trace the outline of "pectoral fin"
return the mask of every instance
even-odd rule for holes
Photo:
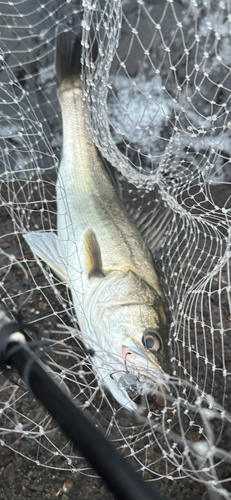
[[[95,234],[92,229],[88,229],[84,236],[84,243],[85,263],[86,265],[88,278],[104,276],[102,265],[101,253],[99,245]]]
[[[115,188],[127,212],[130,216],[138,229],[143,239],[153,253],[162,248],[163,238],[165,237],[173,216],[173,210],[169,208],[165,201],[161,199],[159,191],[157,187],[150,191],[145,189],[139,189],[130,183],[115,169],[113,171],[113,175],[115,179]]]
[[[55,233],[49,232],[28,232],[23,235],[27,243],[30,247],[34,255],[42,259],[45,263],[49,265],[56,275],[63,281],[68,281],[69,279],[65,269],[64,262],[62,257],[60,240]]]

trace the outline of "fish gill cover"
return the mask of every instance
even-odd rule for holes
[[[53,375],[125,455],[133,458],[146,479],[160,481],[167,498],[182,479],[189,496],[193,479],[200,496],[205,486],[211,498],[230,498],[231,353],[230,348],[231,305],[230,290],[230,238],[231,180],[230,166],[231,134],[230,130],[231,64],[230,38],[231,15],[229,2],[179,1],[148,2],[93,1],[76,2],[27,0],[22,2],[1,1],[0,101],[1,105],[0,127],[1,223],[0,256],[1,300],[8,313],[21,313],[25,322],[37,326],[41,336],[35,339]],[[169,350],[171,362],[164,408],[151,409],[145,420],[139,420],[115,401],[93,370],[91,360],[75,350],[82,342],[69,288],[40,260],[33,256],[23,237],[27,231],[57,231],[55,186],[62,145],[61,114],[57,98],[55,75],[55,39],[58,31],[69,30],[77,32],[82,23],[82,78],[85,118],[93,139],[103,157],[111,164],[110,174],[125,207],[139,228],[157,263],[170,314]],[[14,375],[7,378],[2,373],[0,396],[0,430],[3,449],[13,450],[40,465],[92,474],[82,458],[75,454],[50,417],[41,409]],[[105,353],[98,348],[97,355],[99,366],[105,367]],[[95,43],[98,47],[97,61],[93,55]]]

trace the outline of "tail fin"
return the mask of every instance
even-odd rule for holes
[[[57,83],[58,89],[64,80],[69,82],[73,85],[76,80],[80,78],[81,70],[81,52],[82,48],[81,43],[81,36],[77,35],[72,32],[63,32],[58,34],[56,40],[56,63]]]

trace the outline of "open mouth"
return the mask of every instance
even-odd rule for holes
[[[130,397],[136,405],[137,405],[139,413],[144,416],[145,416],[150,412],[155,412],[162,409],[165,405],[165,401],[163,396],[150,393],[151,394],[146,394],[144,395],[140,394],[136,396],[135,397],[135,398]],[[129,397],[131,396],[128,393]]]
[[[140,375],[136,375],[130,372],[128,372],[121,376],[118,382],[120,389],[124,391],[135,404],[136,404],[138,412],[143,416],[147,416],[150,411],[154,412],[162,409],[165,405],[165,399],[164,394],[166,394],[166,388],[157,386],[157,384],[154,384],[152,379],[150,379],[146,376]]]
[[[162,409],[165,405],[166,396],[169,391],[169,387],[164,380],[164,373],[159,366],[155,366],[150,360],[148,356],[137,346],[128,341],[123,343],[122,350],[122,354],[124,359],[126,372],[119,378],[118,383],[121,390],[126,393],[132,402],[135,403],[138,413],[145,417],[150,411],[155,412]]]

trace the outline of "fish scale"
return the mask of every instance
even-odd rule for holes
[[[169,327],[166,303],[155,269],[152,257],[138,230],[125,211],[95,146],[85,123],[80,76],[81,66],[80,62],[81,44],[73,33],[63,33],[57,37],[57,58],[56,62],[59,100],[61,105],[63,126],[63,148],[56,186],[57,210],[57,234],[53,233],[32,232],[24,235],[34,254],[48,264],[51,268],[69,287],[81,332],[82,339],[87,347],[94,348],[95,354],[92,360],[96,376],[109,390],[120,404],[143,415],[148,413],[149,409],[163,406],[165,394],[168,389],[163,377],[169,370],[168,334]],[[132,373],[136,389],[131,392],[127,378]]]
[[[68,239],[72,232],[78,243],[78,252],[82,253],[84,248],[84,234],[88,228],[93,228],[101,249],[103,268],[106,274],[114,269],[125,271],[130,269],[152,286],[161,294],[151,255],[141,239],[140,235],[130,219],[125,213],[103,164],[91,139],[85,123],[82,99],[82,91],[78,88],[65,88],[65,81],[63,87],[59,89],[59,98],[62,110],[63,124],[63,158],[60,165],[58,180],[56,187],[58,208],[58,229],[65,239],[64,233],[69,225],[67,218],[72,221],[73,231],[69,231]],[[63,193],[68,193],[68,209],[63,203]]]

